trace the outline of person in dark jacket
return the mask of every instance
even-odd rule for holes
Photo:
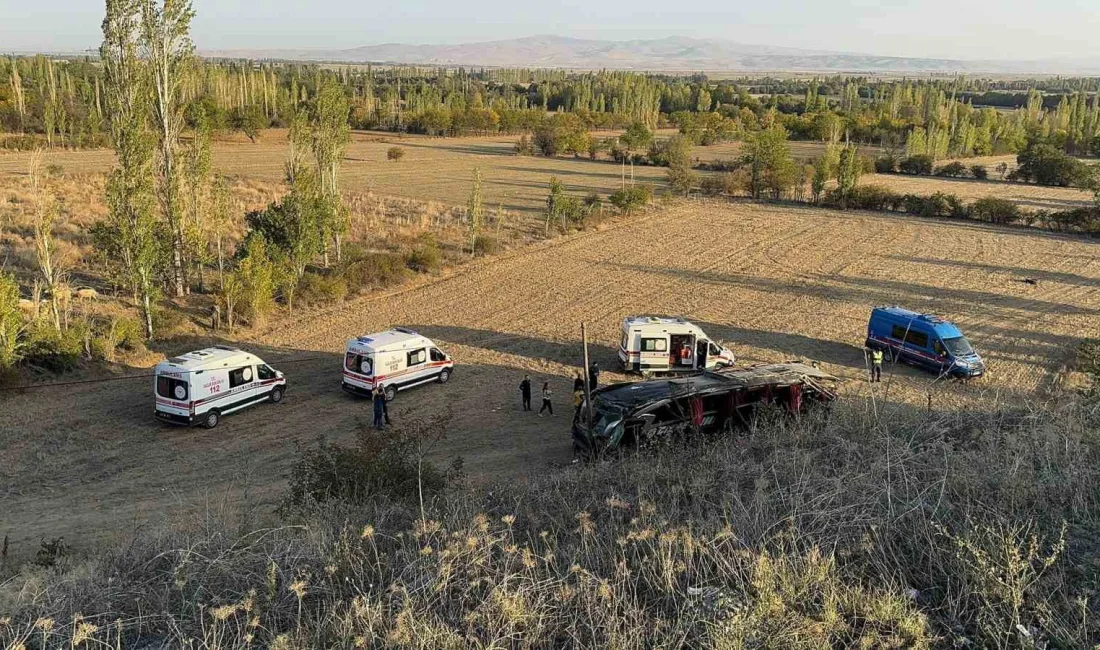
[[[520,389],[522,401],[522,407],[523,411],[531,411],[531,382],[529,376],[525,374],[523,380],[520,385]]]
[[[590,390],[595,390],[597,389],[600,370],[597,362],[593,361],[588,370],[588,375]]]
[[[377,386],[373,393],[373,406],[374,418],[373,423],[375,428],[379,430],[383,429],[385,420],[386,406],[385,394],[381,386]]]

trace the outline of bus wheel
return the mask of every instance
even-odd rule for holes
[[[275,387],[272,391],[269,398],[272,403],[279,403],[283,398],[283,389],[280,387]]]
[[[384,394],[386,401],[392,401],[396,398],[398,391],[396,386],[391,385],[384,388]]]
[[[447,383],[449,380],[451,372],[449,369],[443,369],[440,373],[438,377],[438,381],[443,384]]]
[[[203,426],[208,429],[214,429],[220,421],[220,414],[215,410],[210,410],[206,415],[203,421]]]

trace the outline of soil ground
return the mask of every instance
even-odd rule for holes
[[[710,201],[680,201],[590,232],[545,242],[505,256],[467,264],[444,278],[390,294],[364,298],[270,328],[242,344],[287,373],[291,389],[282,405],[262,405],[226,418],[216,430],[170,428],[153,420],[152,381],[146,377],[0,393],[0,535],[9,535],[14,555],[32,555],[40,540],[60,536],[76,547],[105,541],[152,520],[242,502],[267,509],[279,498],[298,443],[322,436],[347,442],[358,424],[370,421],[370,405],[339,391],[342,348],[347,338],[401,324],[421,331],[454,356],[459,368],[449,385],[427,385],[401,394],[391,409],[396,418],[449,416],[450,435],[434,453],[441,461],[459,455],[474,480],[518,479],[545,466],[570,462],[570,376],[580,361],[580,321],[588,321],[593,357],[608,371],[615,368],[620,319],[629,314],[681,314],[731,346],[744,363],[800,358],[821,361],[825,369],[845,378],[844,399],[865,401],[871,388],[864,380],[863,339],[870,306],[897,303],[950,317],[964,330],[989,364],[989,376],[973,382],[943,382],[908,368],[896,368],[875,391],[876,405],[932,401],[932,408],[1019,400],[1051,389],[1080,339],[1094,331],[1100,311],[1100,244],[1027,230],[876,214]],[[536,382],[550,381],[555,394],[555,415],[542,418],[519,410],[518,384],[525,372]],[[185,341],[164,352],[176,353],[190,347]]]

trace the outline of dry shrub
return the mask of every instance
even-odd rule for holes
[[[41,619],[52,619],[51,642],[68,644],[83,630],[103,643],[183,645],[325,647],[362,643],[379,647],[428,648],[488,646],[502,639],[523,639],[524,647],[653,647],[1088,647],[1100,633],[1100,612],[1090,596],[1100,585],[1095,563],[1100,527],[1100,424],[1095,403],[1063,403],[1048,408],[932,413],[860,403],[841,404],[829,418],[763,418],[744,436],[691,446],[671,444],[658,451],[551,472],[522,485],[444,492],[427,501],[424,519],[405,488],[397,501],[382,496],[331,501],[295,526],[236,533],[240,525],[211,522],[187,532],[154,532],[91,559],[77,570],[53,573],[31,570],[12,580],[0,605],[12,618],[0,631],[0,644],[28,643]]]
[[[326,306],[342,302],[345,298],[348,292],[347,280],[341,275],[306,272],[300,280],[295,297],[297,304],[308,307],[315,306]]]

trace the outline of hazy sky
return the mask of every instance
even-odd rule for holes
[[[698,0],[685,4],[660,0],[374,0],[193,0],[197,14],[192,36],[200,49],[269,48],[343,48],[387,42],[458,43],[544,34],[619,40],[679,36],[720,38],[747,44],[763,44],[887,55],[981,59],[1100,58],[1100,0],[831,0],[767,0],[746,6],[727,0]],[[98,46],[103,3],[96,0],[0,0],[0,51],[53,50],[73,51]]]

